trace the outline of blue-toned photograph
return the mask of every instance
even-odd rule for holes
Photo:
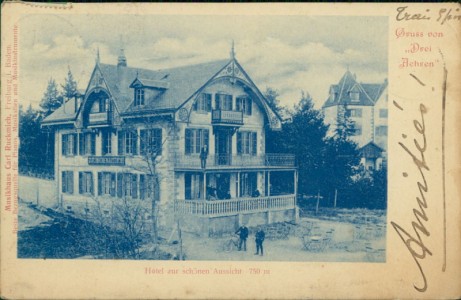
[[[61,15],[28,15],[20,22],[19,193],[17,258],[80,259],[336,262],[359,262],[382,263],[386,261],[388,95],[388,17],[340,16],[311,17],[301,16],[169,16]]]

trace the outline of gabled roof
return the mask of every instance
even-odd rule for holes
[[[379,98],[387,85],[387,81],[384,81],[384,83],[373,84],[365,83],[361,83],[357,82],[356,77],[348,69],[341,79],[338,84],[332,85],[330,87],[330,91],[332,91],[335,96],[334,98],[330,95],[323,105],[324,109],[326,107],[340,105],[350,105],[369,106],[373,106]],[[359,97],[358,101],[352,100],[350,92],[351,90],[359,92]]]
[[[112,96],[116,102],[117,106],[121,113],[133,111],[140,109],[144,110],[169,109],[176,109],[191,96],[213,76],[221,70],[230,61],[226,60],[220,60],[211,62],[174,68],[155,71],[137,68],[127,67],[119,67],[115,65],[100,64],[100,68],[104,78],[109,87]],[[163,86],[161,93],[147,100],[142,108],[135,108],[131,105],[133,100],[133,89],[129,86],[137,78],[143,85],[150,86],[158,86],[161,82]]]
[[[372,141],[362,147],[358,150],[363,157],[368,158],[377,158],[382,156],[382,152],[384,152],[384,150],[373,142]]]

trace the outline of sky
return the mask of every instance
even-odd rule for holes
[[[290,107],[299,101],[303,90],[311,95],[317,108],[321,107],[328,95],[329,86],[338,82],[347,69],[356,74],[358,81],[369,83],[383,82],[387,75],[388,49],[388,17],[354,17],[334,16],[316,17],[294,16],[173,16],[151,15],[147,16],[131,15],[85,15],[65,16],[55,14],[51,15],[30,15],[20,21],[20,95],[22,104],[37,107],[44,93],[49,79],[54,78],[58,84],[63,84],[69,68],[77,81],[79,89],[86,89],[95,61],[98,47],[102,63],[115,64],[122,44],[125,50],[128,66],[155,70],[228,58],[233,40],[237,59],[263,93],[268,86],[279,91],[281,104]]]

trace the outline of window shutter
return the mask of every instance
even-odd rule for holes
[[[212,99],[211,94],[207,94],[206,101],[206,109],[209,113],[211,111],[212,101]]]
[[[103,173],[99,172],[98,173],[98,195],[102,195],[102,182],[103,178],[102,177]]]
[[[195,130],[195,153],[200,153],[201,149],[202,141],[202,130]]]
[[[162,129],[155,129],[154,131],[155,137],[154,142],[155,140],[155,150],[156,150],[158,155],[162,155]]]
[[[216,110],[220,110],[221,109],[221,105],[220,100],[221,100],[221,96],[220,94],[216,94],[215,99],[215,108]]]
[[[132,188],[131,192],[132,198],[136,199],[137,197],[137,174],[132,174],[131,176],[132,181],[131,190]]]
[[[111,173],[111,178],[110,195],[113,197],[115,197],[116,191],[116,175],[115,173]]]
[[[77,134],[72,134],[73,140],[72,138],[73,145],[72,143],[73,151],[73,155],[76,155],[77,153]]]
[[[79,194],[83,194],[83,173],[81,172],[79,172]]]
[[[74,175],[73,177],[74,172],[73,171],[69,171],[67,176],[67,189],[68,193],[73,194],[73,179]]]
[[[185,154],[191,154],[190,148],[191,150],[191,131],[190,129],[186,129],[185,132]]]
[[[203,141],[204,145],[207,145],[207,149],[209,150],[209,130],[207,129],[205,129],[201,132],[203,132]]]
[[[242,154],[242,134],[241,132],[237,132],[237,152],[238,154]]]
[[[252,115],[252,100],[251,98],[247,98],[247,113],[248,115]]]
[[[138,153],[137,141],[138,139],[137,131],[133,131],[132,134],[133,134],[132,143],[132,151],[133,149],[132,153],[133,155],[137,155]]]
[[[94,134],[90,134],[91,142],[91,155],[95,155],[96,143],[96,135]]]
[[[193,104],[193,110],[196,111],[198,110],[198,103],[200,100],[200,96],[196,98]]]
[[[121,173],[117,173],[117,195],[120,199],[121,198],[123,193],[122,194],[123,183],[122,185],[123,181],[122,183],[123,178],[123,174]]]
[[[81,155],[85,155],[85,142],[84,135],[83,133],[79,133],[79,154]]]
[[[140,154],[142,155],[146,155],[147,151],[147,147],[149,147],[149,142],[147,136],[147,130],[140,130]]]
[[[236,101],[236,111],[241,111],[242,109],[242,100],[244,99],[240,98],[237,98]]]
[[[94,191],[94,184],[93,173],[91,172],[86,173],[88,174],[90,182],[90,192],[93,196],[95,194]]]
[[[119,131],[117,135],[118,143],[118,155],[123,155],[124,153],[123,141],[124,139],[124,133],[123,131]]]
[[[141,174],[139,176],[139,187],[140,195],[140,199],[143,200],[145,199],[145,175]]]
[[[66,155],[67,151],[67,136],[68,135],[64,134],[62,136],[62,155]]]
[[[66,172],[63,171],[62,174],[62,192],[65,193],[67,192],[67,186],[66,188],[67,183],[67,179]]]
[[[107,149],[108,143],[108,136],[110,136],[110,132],[104,132],[106,131],[102,132],[101,143],[101,151],[102,155],[104,155],[108,153]]]
[[[252,147],[251,151],[253,155],[256,155],[257,153],[257,134],[256,132],[252,132],[251,135],[251,139]]]

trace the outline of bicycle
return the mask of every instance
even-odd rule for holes
[[[229,239],[224,241],[223,245],[223,249],[225,252],[229,252],[238,250],[239,242],[239,237],[237,236],[231,236]]]

